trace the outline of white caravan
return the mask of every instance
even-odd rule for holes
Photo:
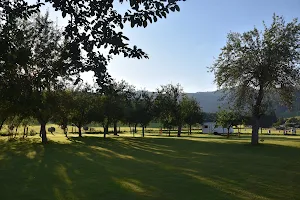
[[[202,133],[208,134],[211,133],[218,135],[216,134],[226,134],[228,133],[228,129],[224,127],[220,126],[216,126],[216,123],[214,122],[205,122],[204,124],[203,122],[202,129]],[[232,127],[229,129],[229,133],[231,134],[235,132],[234,131]]]

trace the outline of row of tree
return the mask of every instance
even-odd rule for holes
[[[9,116],[33,116],[40,122],[43,142],[47,140],[46,135],[45,125],[53,115],[54,110],[58,108],[55,102],[59,95],[68,95],[60,92],[64,86],[60,80],[69,80],[76,85],[81,81],[80,72],[92,71],[94,72],[99,92],[101,94],[109,94],[102,98],[108,98],[113,82],[106,70],[106,66],[113,56],[121,54],[125,57],[134,58],[148,58],[147,54],[136,46],[131,47],[126,41],[130,40],[120,31],[128,23],[133,27],[146,27],[148,23],[156,22],[160,18],[165,18],[170,12],[179,11],[178,0],[168,1],[147,0],[143,1],[126,1],[120,0],[108,1],[89,1],[88,4],[85,0],[71,1],[42,0],[30,5],[26,0],[0,1],[0,107],[1,112],[0,120],[2,125]],[[67,26],[61,29],[49,19],[48,13],[44,16],[40,14],[39,9],[47,3],[61,13],[62,17],[69,17]],[[128,10],[123,14],[114,9],[116,3],[124,4]],[[83,91],[71,95],[74,101],[82,99],[82,102],[89,103],[87,99],[78,94]],[[107,54],[103,54],[102,48],[108,49]],[[60,101],[72,101],[68,97]],[[65,108],[61,108],[59,112],[63,112]],[[85,111],[80,109],[79,114]]]
[[[174,127],[178,127],[178,136],[181,136],[181,130],[184,125],[188,125],[191,133],[192,125],[202,122],[202,114],[200,106],[196,100],[185,95],[180,85],[168,85],[162,86],[154,93],[143,91],[136,91],[132,86],[121,80],[121,82],[113,82],[104,95],[98,88],[92,87],[86,84],[79,84],[75,86],[66,85],[62,87],[55,89],[38,93],[40,95],[32,95],[26,100],[28,104],[23,106],[17,106],[9,101],[5,106],[0,107],[1,124],[3,125],[5,120],[12,119],[17,123],[30,118],[35,118],[40,124],[40,132],[43,142],[47,142],[46,129],[46,124],[50,121],[60,125],[67,137],[67,129],[68,125],[73,124],[79,129],[79,136],[82,136],[81,131],[83,127],[92,122],[103,124],[105,138],[110,126],[114,126],[114,134],[117,134],[117,123],[121,122],[135,128],[134,129],[136,133],[136,126],[141,126],[143,136],[146,128],[152,120],[158,121],[166,128],[170,131]]]

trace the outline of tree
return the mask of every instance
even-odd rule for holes
[[[178,127],[178,131],[177,136],[180,137],[183,124],[184,124],[184,114],[181,103],[181,99],[184,97],[183,89],[179,84],[175,85],[169,84],[168,85],[162,86],[157,90],[156,105],[157,106],[156,110],[159,110],[158,115],[160,116],[161,122],[165,125],[170,129],[172,125],[176,125]]]
[[[141,96],[139,94],[135,94],[133,97],[128,100],[126,104],[123,105],[125,106],[124,113],[123,123],[130,125],[129,126],[131,132],[131,127],[133,127],[132,132],[134,133],[132,134],[137,133],[137,129],[136,128],[139,123],[141,115],[140,117],[140,113],[141,109],[140,100]]]
[[[68,124],[69,124],[71,120],[72,104],[70,104],[70,100],[72,102],[73,95],[74,93],[69,89],[65,89],[55,91],[57,92],[56,98],[57,104],[58,105],[54,108],[54,112],[52,120],[54,122],[61,126],[66,137],[68,137]]]
[[[181,103],[184,114],[184,122],[189,125],[189,134],[193,133],[192,132],[192,125],[194,125],[198,123],[200,124],[203,122],[203,118],[201,108],[198,102],[193,98],[189,98],[185,96],[182,100]]]
[[[0,93],[5,94],[14,94],[10,100],[14,105],[22,105],[18,102],[29,97],[32,92],[41,91],[36,97],[42,97],[45,93],[45,88],[49,92],[57,81],[57,76],[77,76],[76,83],[80,81],[80,73],[86,71],[93,71],[97,78],[97,82],[100,88],[105,90],[111,81],[110,77],[106,71],[106,66],[111,59],[113,55],[123,54],[124,57],[135,58],[148,58],[147,54],[135,46],[131,47],[126,43],[129,39],[117,30],[124,27],[125,23],[130,23],[132,27],[146,27],[148,22],[157,21],[157,17],[161,18],[166,16],[170,11],[179,11],[178,0],[170,1],[157,1],[153,0],[133,1],[130,0],[130,7],[123,15],[117,12],[114,8],[114,2],[124,3],[129,1],[119,0],[112,1],[80,0],[76,1],[68,0],[64,1],[52,0],[37,1],[35,5],[30,5],[24,0],[15,0],[13,1],[5,0],[0,2],[0,44],[1,48],[0,53]],[[47,17],[38,17],[36,21],[30,26],[24,22],[22,27],[19,23],[19,19],[26,20],[35,13],[38,13],[40,7],[44,5],[44,2],[49,2],[56,11],[61,11],[63,17],[69,16],[68,25],[65,27],[64,34],[65,41],[58,41],[58,31],[54,29]],[[45,126],[46,120],[40,119],[41,125],[42,141],[47,142]],[[99,49],[108,48],[108,55],[104,55]],[[58,49],[57,44],[62,44]]]
[[[23,117],[22,122],[21,120],[21,124],[23,127],[23,139],[26,135],[27,138],[28,134],[28,126],[33,123],[34,119],[32,117],[28,116],[27,117]]]
[[[299,119],[295,117],[293,117],[288,119],[287,119],[286,123],[292,123],[299,124]]]
[[[263,115],[261,116],[260,121],[260,127],[263,128],[269,128],[277,121],[277,117],[274,111],[272,112],[267,112]]]
[[[252,136],[251,143],[254,145],[258,143],[259,118],[268,110],[270,97],[274,99],[274,94],[278,95],[282,102],[291,107],[294,98],[293,97],[295,90],[299,88],[300,72],[299,66],[300,60],[300,53],[299,49],[300,39],[300,25],[296,18],[292,22],[286,23],[282,17],[274,15],[272,24],[268,26],[264,23],[264,31],[260,31],[256,28],[243,34],[237,33],[229,33],[226,46],[222,48],[222,52],[217,59],[211,69],[215,74],[215,81],[220,88],[225,90],[227,99],[237,107],[251,111],[253,120],[252,129]]]
[[[10,102],[6,101],[0,97],[0,130],[1,130],[3,126],[5,121],[10,117],[13,115],[14,115],[13,106]]]
[[[286,120],[283,118],[279,118],[276,123],[273,124],[273,126],[279,126],[285,124]]]
[[[89,85],[85,84],[86,85],[81,85],[73,91],[71,96],[73,96],[69,99],[69,103],[72,108],[71,107],[70,118],[71,122],[75,124],[79,131],[78,133],[80,138],[81,136],[82,138],[82,133],[81,131],[82,127],[86,125],[91,122],[91,117],[90,117],[93,107],[93,102],[92,104],[93,98],[94,93],[91,93],[91,89]]]
[[[138,122],[142,127],[142,137],[146,136],[145,135],[145,129],[149,124],[152,121],[153,117],[154,96],[144,91],[140,94],[140,97],[137,102],[137,115]]]
[[[13,133],[14,128],[15,130],[15,135],[16,137],[18,127],[21,125],[22,119],[19,115],[15,115],[10,117],[9,117],[6,122],[10,131],[12,131],[12,135]]]
[[[125,42],[129,40],[122,32],[116,30],[123,29],[125,24],[128,23],[133,27],[146,27],[148,23],[156,22],[160,18],[165,18],[170,11],[179,11],[178,0],[167,1],[161,0],[144,0],[140,1],[128,0],[113,0],[109,1],[85,0],[76,0],[78,1],[68,0],[63,1],[55,0],[39,0],[35,5],[30,5],[24,0],[18,0],[12,1],[6,0],[0,3],[0,10],[2,11],[0,17],[0,24],[10,24],[14,19],[21,18],[27,18],[33,13],[38,11],[41,6],[46,2],[50,4],[56,11],[60,11],[63,17],[69,17],[68,24],[65,28],[64,33],[65,37],[69,42],[68,48],[70,51],[71,65],[68,67],[79,75],[80,72],[89,71],[94,71],[97,78],[97,82],[101,87],[105,87],[110,78],[106,70],[106,66],[111,59],[112,55],[122,54],[126,57],[135,58],[148,58],[147,54],[135,46],[131,47]],[[116,3],[124,4],[129,2],[129,8],[123,15],[114,9]],[[108,48],[108,55],[103,54],[100,50],[102,48]],[[87,55],[83,61],[82,55]],[[9,46],[14,46],[9,42]]]
[[[110,88],[109,92],[106,93],[109,97],[113,105],[113,109],[110,115],[113,123],[114,129],[114,135],[117,135],[117,123],[123,119],[124,119],[125,115],[125,108],[131,103],[134,98],[135,94],[135,87],[122,80],[119,82],[114,81]],[[137,124],[136,119],[134,123],[135,129],[135,134],[136,132],[136,128]],[[130,106],[132,107],[129,108],[134,109],[135,108],[133,104]],[[131,111],[134,112],[133,110]]]
[[[43,144],[47,142],[46,130],[45,126],[49,120],[53,117],[57,104],[56,91],[60,78],[66,78],[69,69],[64,64],[63,54],[64,48],[64,43],[61,32],[49,18],[49,14],[47,12],[44,16],[37,14],[32,19],[20,22],[22,29],[25,30],[25,37],[30,49],[29,64],[20,66],[21,70],[20,76],[23,77],[21,82],[24,86],[24,94],[23,98],[27,101],[28,109],[37,119],[41,125],[40,132]]]
[[[102,97],[102,101],[101,99],[102,106],[101,106],[103,110],[103,118],[99,118],[102,120],[102,124],[104,129],[104,138],[106,138],[106,134],[108,134],[109,127],[112,122],[112,115],[111,117],[114,107],[113,103],[109,97],[110,96],[105,95],[103,96]]]
[[[237,118],[235,113],[233,111],[229,110],[219,110],[221,111],[217,112],[217,124],[223,127],[226,127],[227,129],[227,138],[229,138],[230,133],[230,129],[234,124]]]
[[[108,129],[109,125],[113,124],[114,128],[114,134],[117,135],[117,123],[122,120],[124,121],[125,113],[125,109],[127,108],[131,98],[133,97],[134,93],[134,87],[130,85],[126,82],[123,80],[118,82],[114,81],[108,86],[106,90],[103,94],[102,102],[103,104],[104,119],[103,123],[104,129],[104,138],[108,132]]]
[[[208,113],[204,112],[203,115],[203,121],[212,122],[216,121],[216,113]]]

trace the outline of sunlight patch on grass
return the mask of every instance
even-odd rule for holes
[[[94,160],[90,158],[90,153],[84,152],[77,152],[76,155],[81,156],[90,161],[94,161]]]
[[[198,152],[192,152],[192,154],[194,154],[202,156],[213,156],[213,154],[206,153]]]
[[[0,155],[0,160],[4,160],[5,159],[5,155]]]
[[[142,183],[136,180],[132,179],[123,179],[113,178],[113,180],[117,183],[123,188],[134,193],[136,193],[142,195],[154,197],[155,195],[154,193],[146,189],[146,187],[142,185]],[[148,187],[153,189],[155,189],[152,187]]]
[[[241,199],[247,200],[251,200],[255,199],[260,200],[271,200],[271,199],[245,190],[239,188],[235,185],[230,184],[230,182],[229,181],[223,182],[224,181],[219,181],[216,179],[212,180],[212,179],[197,175],[189,173],[182,173],[197,180],[216,189],[228,194],[232,195]]]
[[[30,159],[34,159],[36,157],[37,153],[36,151],[29,151],[26,155],[26,157]]]
[[[61,190],[57,187],[54,187],[53,190],[54,195],[56,200],[76,200],[80,199],[78,198],[72,193],[68,190],[66,191],[61,192],[63,191],[59,191]],[[64,193],[65,192],[65,195]]]
[[[55,196],[57,200],[65,200],[65,199],[58,188],[56,187],[54,187],[53,190],[54,196]]]
[[[269,144],[271,144],[284,146],[293,147],[300,148],[300,138],[299,141],[289,141],[288,139],[285,141],[278,140],[274,139],[270,140],[266,140],[262,143]]]
[[[58,165],[55,170],[55,174],[65,183],[69,186],[73,185],[72,184],[72,182],[67,173],[67,171],[66,167],[62,165]]]
[[[123,159],[135,160],[135,158],[133,156],[117,153],[113,151],[102,147],[96,146],[90,146],[90,148],[96,150],[100,152],[100,154],[101,154],[107,157],[114,157],[112,156]]]

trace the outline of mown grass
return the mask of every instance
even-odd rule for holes
[[[185,136],[181,138],[159,136],[149,136],[145,138],[138,137],[132,138],[130,134],[124,134],[118,137],[110,136],[104,139],[98,135],[86,136],[82,138],[72,137],[67,139],[61,135],[49,135],[50,142],[45,145],[40,144],[40,139],[36,137],[7,142],[6,136],[0,139],[0,200],[20,199],[24,200],[63,199],[69,200],[88,199],[156,199],[178,200],[185,199],[292,199],[300,199],[300,136],[294,136],[287,137],[281,136],[267,136],[261,145],[254,147],[249,145],[249,136],[227,138],[218,136],[212,136],[196,134],[192,136]]]
[[[271,131],[271,135],[283,135],[283,130],[277,130],[274,128],[265,128],[261,131],[260,129],[259,133],[264,135],[268,133],[268,129],[269,130]],[[55,127],[56,131],[55,129],[54,135],[58,134],[63,134],[63,130],[58,125],[54,124],[47,124],[46,129],[50,127]],[[251,134],[252,130],[251,128],[244,128],[244,127],[239,129],[235,128],[234,132],[236,133],[239,131],[243,134],[248,135],[246,134]],[[40,130],[40,126],[38,125],[31,125],[33,126],[29,126],[29,132],[32,131],[37,134],[38,134]],[[152,127],[146,128],[146,132],[151,134],[154,133],[158,133],[160,128]],[[120,133],[126,133],[130,132],[130,128],[122,126],[117,128],[122,132]],[[68,126],[68,132],[70,133],[74,132],[76,135],[78,132],[78,128],[70,126]],[[93,129],[92,133],[93,132],[103,132],[103,128],[101,127],[88,127]],[[0,136],[8,133],[8,129],[6,125],[0,131]],[[17,131],[17,135],[23,136],[23,126],[19,127]],[[193,131],[191,132],[195,133],[199,133],[203,132],[198,128],[200,127],[195,127]],[[184,128],[183,129],[183,134],[189,133],[188,132],[188,128],[186,127]],[[141,134],[142,128],[141,127],[137,127],[137,131]],[[90,133],[88,129],[88,131],[81,130],[83,134],[87,133],[88,134]],[[111,126],[109,129],[110,133],[111,131],[112,133],[113,129]],[[297,129],[297,133],[299,136],[300,132],[300,129]],[[172,131],[171,132],[176,135],[176,130]],[[164,134],[167,134],[167,131],[164,131]]]

